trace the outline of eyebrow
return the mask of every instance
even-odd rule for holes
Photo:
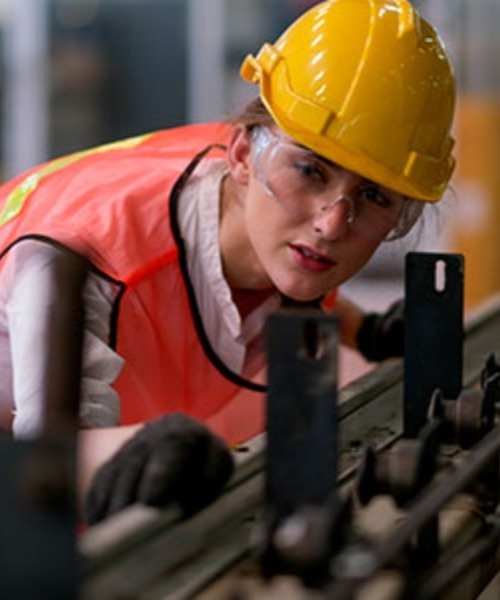
[[[336,163],[322,156],[310,149],[296,142],[290,138],[289,143],[295,147],[303,151],[328,166],[335,168],[344,168]]]
[[[334,168],[349,170],[336,163],[318,154],[312,150],[300,144],[291,138],[283,138],[283,141],[301,150],[328,166]],[[398,193],[383,186],[372,180],[359,175],[362,184],[368,184],[374,186],[379,191],[390,196],[398,196],[404,200],[406,198]]]

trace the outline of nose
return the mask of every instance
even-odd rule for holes
[[[321,235],[324,239],[333,240],[338,239],[345,235],[354,217],[352,199],[346,195],[342,195],[333,202],[323,205],[315,214],[313,218],[313,225],[315,232]]]

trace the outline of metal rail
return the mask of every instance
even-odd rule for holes
[[[200,597],[210,597],[210,584],[224,580],[233,581],[244,564],[252,565],[252,556],[258,535],[263,493],[263,477],[262,470],[266,436],[261,436],[236,450],[238,465],[234,476],[221,498],[189,520],[183,520],[175,509],[159,510],[135,506],[91,529],[80,537],[79,546],[82,559],[82,580],[81,591],[83,600],[130,598],[141,600],[158,600]],[[402,435],[401,403],[403,370],[401,361],[389,361],[340,391],[339,416],[339,479],[345,490],[349,486],[363,445],[368,443],[378,448],[388,447]],[[471,386],[478,382],[487,357],[500,349],[500,298],[493,298],[467,318],[464,348],[463,386]],[[475,535],[482,525],[471,524],[471,536]],[[431,498],[432,509],[442,505]],[[448,537],[459,539],[458,531]]]
[[[337,581],[331,594],[326,595],[331,600],[342,600],[352,597],[355,590],[378,571],[397,562],[398,557],[403,553],[410,543],[416,532],[420,531],[447,503],[457,495],[467,489],[500,453],[500,427],[496,427],[486,435],[482,441],[477,444],[458,468],[454,465],[444,475],[439,482],[423,490],[421,497],[414,502],[406,518],[397,525],[373,547],[356,550],[363,553],[363,560],[362,567],[357,570],[353,568],[347,569],[337,567]],[[338,558],[338,564],[344,566],[345,560],[350,558],[341,554]],[[362,564],[358,559],[357,564]]]

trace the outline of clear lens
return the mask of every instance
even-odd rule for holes
[[[424,208],[424,203],[421,201],[416,201],[405,197],[398,222],[391,232],[386,236],[386,241],[393,241],[402,238],[409,233],[420,217]]]
[[[327,210],[336,210],[343,204],[345,217],[351,228],[365,236],[396,238],[407,232],[421,212],[408,208],[418,203],[402,200],[400,195],[385,190],[379,186],[363,179],[351,190],[346,194],[344,190],[343,180],[348,172],[291,141],[281,138],[265,127],[260,126],[253,130],[254,167],[257,178],[271,196],[275,199],[290,213],[298,218],[307,219]]]

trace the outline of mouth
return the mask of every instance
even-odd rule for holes
[[[335,266],[336,262],[326,255],[308,246],[301,244],[290,244],[289,247],[292,253],[293,258],[298,265],[307,270],[317,272],[321,272]]]

